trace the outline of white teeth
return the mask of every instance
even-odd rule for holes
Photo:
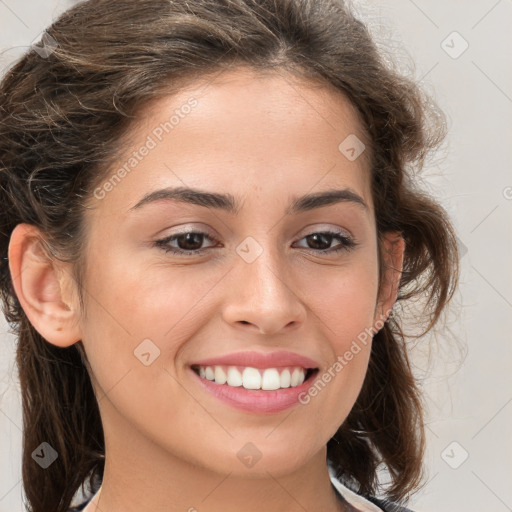
[[[266,390],[275,390],[280,388],[280,378],[277,369],[266,369],[263,374],[261,386],[261,389]]]
[[[226,374],[221,366],[215,366],[214,372],[215,378],[215,382],[218,384],[224,384],[227,382],[227,378]]]
[[[290,371],[288,369],[284,369],[286,370],[283,370],[280,376],[280,386],[281,388],[285,388],[290,387],[291,379]]]
[[[231,386],[236,387],[242,386],[242,376],[241,374],[236,367],[230,367],[228,368],[227,377],[227,384]]]
[[[285,368],[280,371],[276,368],[268,368],[264,370],[251,367],[245,367],[241,372],[239,367],[233,366],[226,367],[220,366],[199,366],[197,372],[200,377],[207,379],[221,385],[225,384],[234,387],[238,387],[242,386],[246,389],[278,390],[282,388],[295,387],[303,383],[305,379],[306,369],[298,367],[292,368],[293,367]]]
[[[299,385],[303,383],[304,382],[305,374],[303,369],[295,368],[292,373],[291,376],[291,387],[294,387]]]
[[[261,389],[261,375],[259,371],[255,368],[250,367],[246,367],[243,371],[243,387],[246,389]]]

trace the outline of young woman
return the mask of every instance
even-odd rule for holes
[[[23,478],[28,510],[35,512],[68,512],[80,487],[89,495],[77,509],[88,512],[261,511],[399,511],[421,484],[424,431],[421,397],[409,364],[400,309],[393,306],[422,298],[427,330],[435,324],[456,288],[458,272],[455,234],[443,208],[416,188],[414,177],[426,155],[442,138],[444,124],[414,83],[386,67],[364,25],[339,0],[89,0],[76,5],[53,24],[38,45],[12,67],[2,81],[0,100],[0,214],[1,290],[6,316],[16,330],[24,416]]]

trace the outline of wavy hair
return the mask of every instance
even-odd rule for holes
[[[114,159],[137,113],[152,101],[180,90],[187,81],[194,81],[237,66],[248,66],[257,71],[284,71],[340,90],[355,105],[370,142],[372,190],[380,252],[382,235],[388,231],[401,231],[406,247],[397,303],[425,297],[424,315],[431,330],[452,297],[458,282],[458,259],[455,233],[447,214],[440,204],[416,187],[415,176],[428,153],[439,145],[446,134],[442,116],[414,81],[392,69],[378,49],[367,28],[343,0],[85,0],[63,14],[45,32],[47,54],[32,47],[7,72],[0,85],[0,289],[4,312],[17,337],[17,363],[22,393],[23,421],[23,484],[30,512],[66,512],[81,484],[88,482],[94,489],[101,482],[105,460],[105,445],[101,420],[81,341],[63,350],[47,342],[29,322],[15,294],[7,260],[9,240],[15,225],[26,222],[39,228],[50,256],[71,263],[83,306],[81,282],[86,239],[83,223],[84,205]],[[383,468],[391,477],[384,496],[395,501],[403,501],[422,484],[425,441],[422,397],[410,365],[400,316],[394,313],[374,338],[366,379],[352,411],[327,445],[327,456],[337,478],[357,492],[368,495],[382,491],[379,473]],[[42,471],[30,455],[43,439],[58,451],[59,461]]]

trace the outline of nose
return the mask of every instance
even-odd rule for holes
[[[306,311],[290,269],[285,260],[265,248],[262,253],[251,263],[237,256],[234,263],[235,267],[231,273],[229,281],[226,285],[226,298],[224,302],[223,313],[224,320],[232,326],[239,328],[249,329],[253,331],[257,329],[262,334],[269,335],[296,329],[304,323]]]

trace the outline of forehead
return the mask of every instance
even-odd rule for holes
[[[356,109],[342,92],[323,84],[295,77],[282,71],[263,73],[244,68],[239,68],[191,82],[175,93],[159,98],[141,109],[136,120],[128,130],[126,151],[106,175],[104,183],[123,165],[123,179],[110,188],[107,203],[122,202],[129,208],[140,200],[141,193],[165,186],[187,186],[228,191],[235,196],[246,197],[249,190],[262,193],[280,190],[298,196],[308,192],[343,186],[354,188],[371,204],[369,189],[368,153],[362,149],[367,139]],[[145,146],[149,148],[142,158],[133,154]],[[361,151],[357,159],[347,149]]]

